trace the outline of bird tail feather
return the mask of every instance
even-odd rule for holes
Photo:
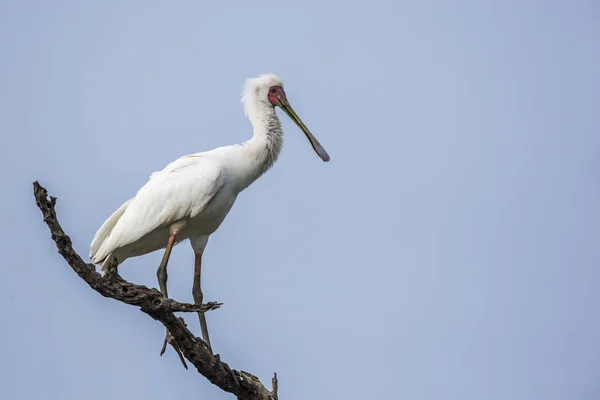
[[[128,200],[119,207],[103,224],[96,233],[90,245],[90,257],[95,264],[104,261],[103,268],[104,270],[104,265],[108,265],[106,260],[112,259],[112,255],[104,254],[106,251],[100,251],[103,245],[110,236],[113,229],[126,210],[131,200]]]

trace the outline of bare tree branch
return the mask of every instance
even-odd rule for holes
[[[278,374],[274,373],[274,377],[272,379],[272,396],[274,400],[278,400],[278,382],[277,375]]]
[[[219,309],[222,303],[211,302],[204,304],[200,305],[184,303],[180,303],[174,300],[170,299],[163,299],[168,301],[167,306],[172,312],[199,312],[197,311],[206,312],[212,310]]]
[[[56,215],[55,207],[56,197],[48,197],[47,190],[36,181],[33,185],[35,200],[51,233],[52,240],[56,243],[58,251],[74,271],[93,289],[102,295],[138,307],[145,313],[165,326],[178,344],[186,359],[195,366],[198,372],[219,388],[234,395],[241,400],[278,400],[276,374],[273,380],[274,390],[272,394],[259,380],[256,376],[244,371],[232,370],[227,363],[221,361],[218,354],[213,356],[204,342],[189,330],[181,319],[175,316],[174,312],[196,312],[199,306],[190,304],[180,303],[172,299],[164,298],[158,290],[126,281],[114,271],[103,276],[97,272],[95,266],[84,262],[72,247],[71,240],[61,227]],[[208,303],[201,306],[202,312],[219,308],[220,303]]]

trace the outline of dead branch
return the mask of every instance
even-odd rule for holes
[[[278,374],[274,373],[274,377],[272,379],[272,397],[275,399],[273,400],[278,400],[278,382],[277,375]]]
[[[125,280],[113,271],[102,276],[93,264],[85,263],[72,247],[71,239],[62,229],[56,215],[55,207],[56,197],[48,197],[47,190],[36,181],[33,185],[35,199],[59,252],[74,271],[93,289],[105,297],[109,297],[127,304],[140,307],[142,311],[165,326],[178,344],[186,359],[195,366],[198,372],[219,388],[234,395],[241,400],[274,400],[278,399],[276,375],[273,381],[274,389],[272,393],[253,375],[244,371],[232,370],[217,354],[213,356],[201,339],[194,336],[181,319],[175,316],[174,312],[198,312],[199,305],[180,303],[172,299],[164,298],[158,290],[141,285],[136,285]],[[221,304],[212,302],[201,306],[202,312],[217,309]]]

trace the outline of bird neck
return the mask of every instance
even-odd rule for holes
[[[249,118],[254,128],[254,132],[253,137],[244,143],[245,155],[242,167],[242,190],[246,188],[273,166],[279,156],[283,143],[283,133],[280,121],[275,112],[274,106],[266,105],[256,107],[248,113]]]

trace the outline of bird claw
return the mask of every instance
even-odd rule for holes
[[[172,344],[173,338],[171,334],[167,331],[166,335],[165,336],[164,342],[161,350],[160,355],[161,356],[165,353],[167,345],[168,344]]]
[[[175,350],[181,362],[186,370],[188,369],[188,368],[183,355],[180,348],[179,347],[173,336],[170,334],[168,330],[167,329],[164,342],[161,350],[160,355],[161,356],[165,353],[167,345],[167,343],[171,345]]]

